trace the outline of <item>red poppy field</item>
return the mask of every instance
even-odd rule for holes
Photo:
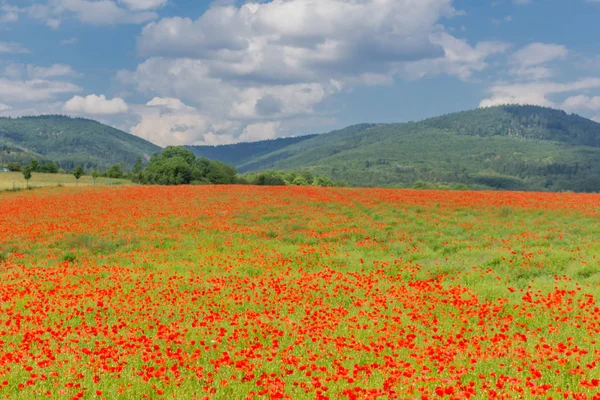
[[[229,186],[175,187],[63,188],[0,194],[0,397],[19,399],[50,398],[121,399],[233,399],[256,398],[321,399],[600,398],[600,195],[316,188]]]

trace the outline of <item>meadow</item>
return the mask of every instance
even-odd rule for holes
[[[64,187],[0,193],[0,396],[13,399],[51,398],[120,399],[229,399],[262,398],[284,399],[543,398],[600,399],[600,239],[600,195],[574,194],[239,186],[192,186]]]
[[[82,176],[78,183],[73,175],[68,174],[33,173],[32,177],[29,181],[29,187],[33,188],[59,186],[94,186],[94,181],[91,176]],[[18,190],[27,188],[27,183],[21,172],[0,172],[0,191],[16,189]],[[95,184],[99,186],[104,185],[131,185],[131,181],[124,179],[115,179],[100,177],[96,179]]]

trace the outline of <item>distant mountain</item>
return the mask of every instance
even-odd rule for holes
[[[189,149],[198,157],[204,157],[218,160],[227,164],[238,165],[250,162],[254,159],[269,153],[274,152],[284,147],[315,137],[317,135],[308,135],[304,136],[269,140],[255,142],[241,143],[230,145],[206,146],[185,146]]]
[[[283,139],[249,144],[245,143],[223,147],[211,155],[218,160],[235,164],[241,172],[274,169],[282,170],[305,169],[335,180],[340,179],[357,186],[375,186],[412,185],[420,181],[453,184],[462,183],[478,187],[526,190],[555,190],[600,191],[600,124],[579,116],[552,109],[533,106],[500,106],[450,114],[417,122],[397,124],[369,124],[357,125],[325,134],[300,138],[294,143],[287,143]],[[273,150],[265,153],[263,145]],[[253,147],[262,150],[253,152]]]
[[[0,118],[0,163],[5,163],[11,161],[20,161],[25,163],[32,159],[48,159],[56,162],[63,168],[68,169],[80,164],[86,168],[107,168],[117,163],[123,163],[128,166],[133,165],[137,156],[148,158],[155,152],[160,152],[161,148],[141,138],[91,120],[80,118],[73,118],[62,116],[38,116],[40,117]]]

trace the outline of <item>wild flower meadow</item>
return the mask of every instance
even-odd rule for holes
[[[545,398],[600,399],[600,195],[562,194],[229,186],[59,188],[0,194],[0,398],[164,399],[378,399]]]

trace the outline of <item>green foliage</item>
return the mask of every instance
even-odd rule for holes
[[[414,123],[394,124],[362,124],[320,135],[301,138],[290,144],[274,141],[267,143],[276,150],[266,153],[247,154],[235,164],[241,172],[268,170],[303,170],[335,180],[344,180],[354,186],[373,187],[382,186],[438,188],[446,187],[453,188],[559,191],[568,190],[590,192],[600,191],[600,124],[576,115],[546,108],[530,106],[502,106],[451,114]],[[220,151],[233,155],[252,148],[246,144],[223,147]]]
[[[191,184],[231,184],[236,183],[236,169],[219,161],[212,161],[205,158],[196,158],[191,151],[183,147],[168,146],[161,154],[154,154],[145,170],[140,175],[139,182],[146,184],[172,185]]]
[[[72,263],[77,259],[76,255],[72,252],[68,252],[62,257],[62,261]]]
[[[21,171],[25,180],[28,181],[31,179],[33,170],[31,165],[27,165],[21,169]]]
[[[119,164],[116,164],[109,168],[107,172],[106,171],[106,176],[110,178],[117,179],[123,178],[124,175],[122,170],[122,166],[119,162]]]
[[[12,172],[20,172],[21,170],[21,164],[20,164],[16,162],[12,162],[7,164],[7,168]]]
[[[142,159],[139,155],[136,159],[136,161],[134,164],[132,171],[135,174],[139,174],[143,172],[143,168],[144,168],[143,164]]]
[[[0,164],[10,162],[29,163],[32,159],[39,160],[41,165],[44,160],[53,160],[61,168],[69,170],[80,164],[84,169],[101,168],[106,168],[117,163],[122,163],[129,168],[134,164],[138,156],[145,157],[161,149],[159,147],[140,138],[88,119],[59,116],[42,116],[38,117],[8,118],[0,118]]]
[[[132,169],[132,181],[135,183],[140,183],[143,178],[143,172],[144,166],[142,160],[142,158],[138,156],[134,165]]]
[[[303,171],[299,172],[293,171],[278,171],[270,170],[257,173],[249,173],[239,176],[238,181],[242,178],[245,182],[256,185],[273,186],[283,186],[287,185],[298,186],[317,186],[326,187],[339,186],[337,187],[348,186],[343,182],[333,182],[330,178],[319,176],[315,176],[308,171]]]
[[[29,165],[30,165],[32,173],[33,172],[40,172],[40,164],[38,160],[32,160]]]
[[[50,173],[54,174],[58,173],[59,170],[57,165],[55,163],[51,162],[47,162],[39,166],[39,172],[46,173]]]
[[[94,169],[91,174],[91,178],[92,176],[94,186],[95,186],[97,178],[100,177],[100,174],[98,170],[96,169]]]
[[[82,175],[84,175],[84,171],[82,167],[80,166],[78,166],[74,168],[71,173],[75,178],[78,182]]]

